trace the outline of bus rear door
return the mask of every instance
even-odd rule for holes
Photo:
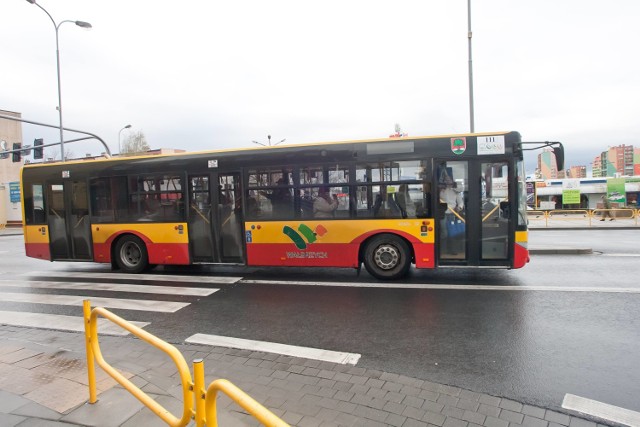
[[[92,260],[92,245],[88,205],[87,186],[85,181],[66,180],[47,183],[46,197],[47,203],[51,258],[53,260]]]

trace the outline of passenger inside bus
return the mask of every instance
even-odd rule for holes
[[[313,206],[313,212],[315,218],[333,218],[335,214],[335,211],[338,207],[338,199],[336,195],[331,196],[328,188],[323,186],[324,187],[320,187],[318,195],[314,201]]]
[[[400,217],[402,216],[400,207],[398,205],[392,194],[388,194],[387,185],[380,185],[380,192],[376,196],[375,201],[373,207],[373,211],[374,217]]]
[[[440,202],[444,211],[444,217],[442,221],[441,232],[443,236],[444,251],[449,254],[455,255],[463,250],[464,226],[464,199],[462,193],[457,190],[457,185],[448,175],[443,182],[439,184],[440,189],[439,196]]]

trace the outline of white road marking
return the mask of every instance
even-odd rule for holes
[[[8,311],[0,311],[0,324],[5,324],[15,326],[27,327],[45,329],[50,329],[79,332],[84,332],[84,321],[83,317],[79,317],[39,313],[32,313]],[[99,334],[124,336],[129,334],[129,332],[110,322],[99,322],[98,330]],[[131,323],[141,328],[150,324],[147,322],[139,322],[131,321]]]
[[[185,287],[163,286],[124,284],[80,282],[59,282],[37,281],[24,281],[0,280],[0,287],[13,287],[26,288],[49,289],[74,289],[141,293],[173,295],[200,296],[208,296],[218,291],[218,288],[199,288]]]
[[[338,352],[327,350],[305,347],[294,346],[276,343],[243,339],[223,336],[202,334],[195,334],[184,341],[190,343],[224,347],[241,349],[286,355],[290,356],[324,361],[342,364],[356,365],[361,356],[360,354]]]
[[[193,276],[150,274],[138,274],[116,273],[109,271],[81,272],[68,272],[51,270],[53,271],[44,271],[24,273],[23,276],[42,276],[54,278],[72,278],[93,279],[98,276],[106,280],[111,279],[146,280],[161,282],[165,281],[178,282],[213,283],[232,284],[242,279],[241,277],[211,276]]]
[[[640,257],[640,254],[619,253],[604,253],[600,255],[602,256],[609,257]]]
[[[284,285],[309,286],[346,287],[366,288],[415,289],[450,290],[467,290],[490,291],[533,291],[556,292],[582,292],[605,293],[636,293],[640,294],[640,288],[593,287],[540,286],[506,286],[484,285],[426,284],[400,283],[388,283],[382,282],[378,283],[342,282],[283,281],[275,280],[258,280],[242,279],[237,283],[247,284]]]
[[[570,394],[566,394],[563,400],[562,407],[565,409],[571,410],[596,417],[608,421],[630,426],[640,426],[640,413],[586,398]]]
[[[37,294],[23,293],[8,293],[0,292],[0,300],[11,302],[18,302],[40,304],[65,305],[74,306],[82,306],[84,299],[90,299],[92,306],[97,306],[110,308],[158,312],[173,313],[189,305],[189,303],[185,303],[169,301],[143,300],[135,299],[124,299],[93,297],[72,295]]]

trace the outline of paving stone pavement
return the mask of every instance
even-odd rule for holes
[[[489,427],[593,427],[604,425],[579,414],[563,413],[425,380],[351,366],[261,352],[188,344],[174,344],[189,364],[196,359],[203,359],[207,386],[214,379],[225,377],[292,426],[316,426]],[[0,325],[0,426],[102,426],[106,427],[161,426],[166,424],[96,366],[99,394],[96,404],[89,404],[84,334]],[[176,416],[182,414],[182,390],[178,373],[170,358],[153,347],[133,337],[100,336],[100,347],[105,360],[125,374],[135,384]],[[261,424],[225,396],[218,398],[218,421],[220,426],[255,426]]]

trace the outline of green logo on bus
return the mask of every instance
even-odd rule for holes
[[[303,250],[307,248],[307,246],[315,242],[318,236],[322,237],[327,231],[325,227],[320,224],[316,226],[315,231],[305,224],[300,224],[298,227],[298,232],[286,224],[283,228],[283,233],[291,239],[298,249]]]

